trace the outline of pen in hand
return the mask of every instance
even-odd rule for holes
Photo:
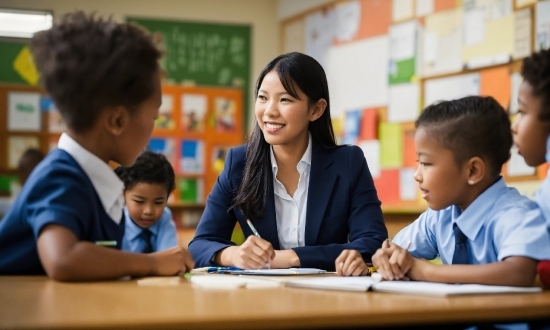
[[[251,221],[248,218],[246,221],[252,231],[256,237],[261,238],[261,237],[256,229],[253,225]],[[265,266],[268,269],[270,269],[270,265],[268,261]]]

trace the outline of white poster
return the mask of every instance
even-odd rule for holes
[[[329,48],[333,42],[333,11],[324,12],[320,10],[306,16],[305,21],[305,53],[315,58],[324,68],[326,63],[325,59]]]
[[[470,74],[466,74],[442,78],[427,80],[425,84],[424,97],[424,107],[428,106],[438,101],[443,101],[452,100],[473,95],[479,95],[480,85],[479,73],[472,73]]]
[[[419,115],[420,107],[420,85],[417,83],[407,83],[401,84],[391,85],[389,89],[388,121],[393,123],[400,122],[408,122],[415,121]]]
[[[361,5],[359,1],[355,0],[350,2],[339,4],[335,7],[335,23],[334,30],[335,38],[339,41],[351,41],[356,36],[359,29],[360,24],[361,20]]]
[[[550,0],[546,0],[537,3],[536,7],[535,34],[535,47],[536,51],[550,48]]]
[[[380,175],[380,144],[379,140],[371,140],[367,141],[361,141],[358,146],[362,149],[367,162],[367,165],[371,174],[373,178],[378,178]]]
[[[40,95],[39,93],[25,92],[8,92],[8,130],[17,131],[39,131],[41,128]]]

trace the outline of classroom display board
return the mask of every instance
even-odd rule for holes
[[[187,83],[204,86],[216,86],[231,87],[241,89],[243,93],[243,107],[248,110],[248,99],[250,87],[251,35],[251,27],[247,25],[206,23],[200,22],[160,20],[128,17],[127,21],[143,26],[154,34],[155,41],[159,43],[166,53],[161,63],[168,74],[167,82],[178,83]]]
[[[327,74],[331,96],[331,113],[335,130],[341,143],[359,145],[363,150],[385,213],[414,213],[423,211],[426,207],[414,178],[416,167],[416,152],[414,146],[414,122],[423,108],[437,101],[454,99],[470,95],[493,96],[509,113],[512,121],[517,111],[517,92],[520,82],[521,60],[536,50],[550,48],[550,0],[539,1],[533,0],[354,0],[334,2],[285,20],[281,24],[282,52],[299,51],[315,57],[323,66]],[[548,170],[546,165],[536,168],[528,167],[516,150],[512,150],[512,157],[503,169],[502,174],[509,185],[517,187],[522,193],[531,197]]]
[[[224,167],[225,158],[229,149],[243,143],[244,139],[242,93],[240,89],[205,87],[195,87],[163,84],[162,89],[162,103],[152,136],[149,145],[149,149],[163,153],[171,163],[176,173],[176,189],[169,200],[169,205],[178,224],[184,227],[193,227],[198,223],[207,197]]]

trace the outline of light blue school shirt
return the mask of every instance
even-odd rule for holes
[[[469,264],[485,264],[499,261],[511,256],[520,256],[527,257],[537,260],[548,258],[550,247],[550,237],[546,229],[545,221],[535,202],[522,195],[514,188],[507,187],[501,177],[497,182],[487,189],[462,213],[457,205],[438,211],[429,209],[425,212],[414,222],[399,232],[392,241],[404,248],[411,241],[409,252],[415,257],[430,260],[440,256],[444,264],[451,264],[455,247],[455,236],[452,229],[455,222],[468,239],[468,258]]]
[[[174,247],[178,245],[176,228],[172,219],[172,215],[169,209],[166,206],[161,217],[157,222],[148,228],[152,232],[151,239],[151,244],[154,252],[165,250]],[[140,236],[143,229],[134,223],[129,214],[127,208],[124,208],[125,226],[125,231],[122,243],[122,250],[125,251],[141,253],[145,245],[145,241]]]
[[[547,226],[550,231],[550,169],[545,180],[541,184],[541,185],[537,191],[534,198],[546,220]],[[550,259],[550,252],[547,258]]]

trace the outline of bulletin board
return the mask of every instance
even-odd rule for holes
[[[385,213],[420,213],[427,207],[414,180],[417,156],[414,147],[414,122],[423,108],[439,100],[459,98],[470,95],[493,96],[508,112],[512,121],[517,111],[517,90],[521,81],[519,74],[522,59],[538,49],[550,47],[550,0],[353,0],[349,1],[336,1],[281,21],[281,52],[299,51],[315,57],[325,68],[331,94],[331,112],[334,127],[340,143],[359,145],[363,150]],[[513,149],[512,158],[503,168],[502,174],[508,185],[514,186],[530,198],[548,171],[546,165],[536,168],[529,167]]]
[[[183,227],[192,227],[196,225],[205,206],[206,197],[210,192],[223,168],[226,154],[230,148],[243,144],[244,140],[242,90],[233,88],[197,87],[163,84],[162,89],[162,103],[152,136],[149,145],[149,149],[163,153],[171,163],[176,173],[176,188],[169,200],[169,206],[172,210],[175,221]]]
[[[244,108],[248,110],[248,103],[250,87],[251,37],[251,27],[247,25],[210,23],[186,21],[163,20],[128,17],[126,21],[136,23],[152,32],[155,39],[165,51],[165,55],[162,60],[162,65],[168,74],[167,83],[190,83],[195,85],[229,87],[241,89]]]

